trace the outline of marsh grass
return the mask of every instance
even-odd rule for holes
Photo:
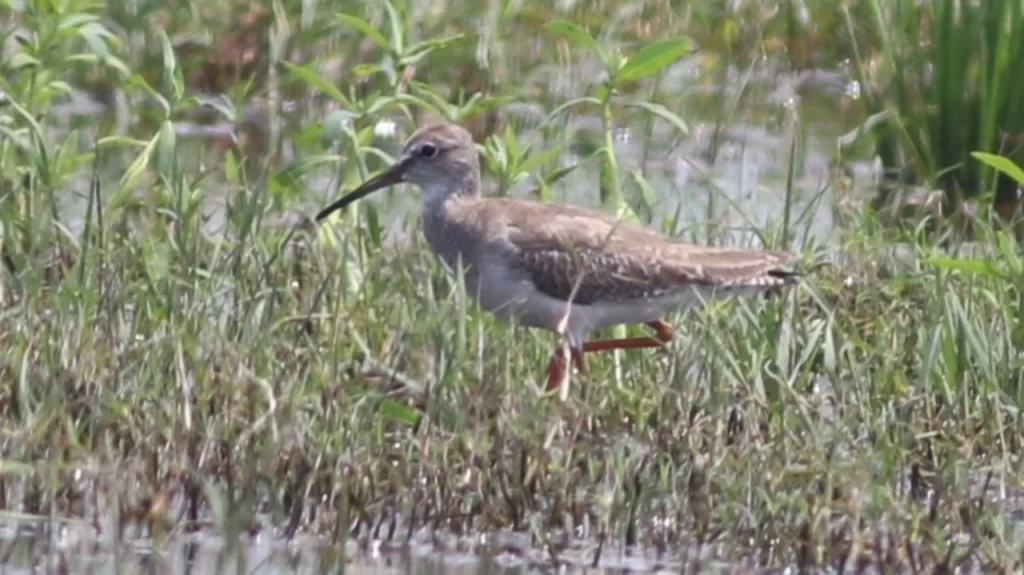
[[[1014,2],[958,2],[951,0],[937,0],[925,2],[865,2],[865,18],[855,21],[847,11],[845,18],[848,37],[855,48],[860,41],[870,53],[855,52],[855,70],[865,89],[865,106],[874,119],[887,118],[866,129],[875,136],[878,153],[898,193],[901,185],[910,184],[943,191],[947,215],[961,211],[963,201],[980,199],[1008,218],[1018,211],[1019,199],[1014,182],[969,157],[975,151],[1003,154],[1019,162],[1022,158],[1019,135],[1024,128],[1024,118],[1017,103],[1024,94],[1024,82],[1013,70],[1024,54],[1024,31],[1021,4]],[[877,53],[867,46],[877,44]]]
[[[663,564],[687,570],[718,561],[754,567],[879,568],[941,573],[969,563],[993,570],[1020,569],[1021,431],[1021,269],[1013,236],[980,221],[985,240],[969,252],[942,252],[908,231],[894,250],[869,212],[821,246],[806,233],[812,217],[796,207],[799,141],[792,139],[786,213],[752,231],[748,244],[801,248],[810,271],[807,281],[780,297],[721,302],[671,318],[680,331],[669,349],[589,358],[590,373],[574,377],[564,401],[542,393],[543,368],[555,343],[551,335],[507,325],[480,311],[413,233],[407,243],[389,243],[379,206],[366,205],[319,229],[289,206],[323,165],[341,188],[381,166],[386,153],[373,134],[386,119],[408,132],[418,109],[448,101],[448,114],[471,124],[493,111],[486,100],[459,100],[405,81],[394,63],[419,43],[464,65],[465,55],[412,26],[407,13],[393,23],[368,6],[359,38],[335,32],[356,55],[367,35],[394,25],[406,44],[378,44],[350,66],[373,80],[343,93],[324,74],[303,63],[281,67],[287,90],[316,89],[342,107],[285,135],[303,160],[243,162],[235,145],[220,161],[189,161],[171,122],[195,110],[177,50],[154,32],[161,72],[131,75],[147,61],[109,35],[87,5],[70,2],[22,22],[34,41],[6,69],[0,143],[0,229],[4,259],[0,272],[0,519],[45,527],[86,524],[106,541],[122,542],[143,534],[155,549],[193,531],[221,534],[229,557],[246,534],[318,535],[326,546],[325,567],[343,563],[346,540],[405,542],[411,536],[515,531],[530,534],[530,549],[513,550],[540,565],[561,564],[584,541],[586,562],[598,565],[621,546],[635,546]],[[570,143],[553,112],[562,102],[541,102],[548,123],[500,131],[482,150],[502,194],[521,182],[548,194],[572,171],[544,151]],[[105,124],[70,137],[51,128],[51,109],[73,71],[61,53],[118,78],[115,88],[147,102],[124,135]],[[618,199],[656,226],[681,231],[680,217],[657,218],[640,170],[598,146],[583,155],[626,192]],[[599,142],[609,141],[611,105],[642,101],[639,125],[656,121],[677,134],[686,114],[663,93],[642,82],[598,106]],[[302,15],[290,5],[271,18],[280,37]],[[529,150],[510,137],[532,131],[545,136]],[[544,36],[574,63],[581,48]],[[222,221],[211,231],[207,207],[224,205]],[[511,48],[494,39],[492,57]],[[11,558],[17,537],[0,554]],[[230,117],[238,102],[216,112]],[[529,60],[507,57],[511,68]]]

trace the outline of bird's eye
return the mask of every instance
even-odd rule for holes
[[[436,146],[430,143],[425,143],[419,147],[419,155],[424,158],[431,158],[435,156],[437,152]]]

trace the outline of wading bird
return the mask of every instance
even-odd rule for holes
[[[585,371],[584,352],[660,346],[672,340],[672,327],[662,319],[667,313],[715,298],[758,294],[796,282],[797,274],[785,266],[797,257],[789,252],[730,249],[686,244],[596,211],[571,206],[516,199],[481,197],[478,154],[470,133],[455,124],[443,123],[422,127],[410,137],[396,163],[324,209],[316,216],[318,221],[377,190],[406,181],[422,189],[421,224],[427,242],[436,255],[452,269],[462,269],[466,288],[484,309],[520,324],[555,331],[570,348],[567,355],[557,348],[547,367],[547,389],[557,388],[565,380],[567,356],[581,373]],[[586,342],[587,334],[610,325],[644,323],[655,329],[656,338],[640,337]]]

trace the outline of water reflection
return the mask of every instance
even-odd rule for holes
[[[578,543],[553,555],[533,546],[525,534],[505,533],[461,539],[450,536],[422,535],[408,543],[348,542],[343,550],[314,536],[299,536],[290,541],[264,536],[242,537],[235,546],[223,537],[210,533],[178,534],[158,542],[151,538],[111,541],[95,535],[84,524],[77,527],[60,526],[52,542],[48,536],[47,521],[10,523],[0,526],[2,554],[0,574],[60,573],[72,575],[90,573],[201,575],[228,573],[265,574],[347,573],[370,575],[404,574],[415,575],[452,575],[550,573],[643,573],[678,572],[682,566],[678,560],[667,561],[645,553]],[[706,561],[701,567],[715,571],[726,566]],[[594,567],[596,557],[600,566]]]

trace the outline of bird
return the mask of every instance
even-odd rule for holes
[[[440,122],[423,125],[408,138],[396,162],[324,208],[316,216],[317,222],[378,190],[406,182],[420,188],[420,225],[431,251],[452,270],[461,270],[465,287],[483,309],[503,319],[557,333],[560,339],[546,369],[546,390],[558,390],[566,380],[567,363],[586,374],[585,353],[664,346],[673,340],[674,329],[664,318],[667,314],[718,298],[751,295],[778,290],[796,282],[801,275],[791,267],[798,255],[787,251],[736,249],[684,243],[634,223],[625,222],[603,212],[576,206],[516,198],[482,196],[478,151],[470,133],[455,123]],[[596,330],[621,324],[645,324],[653,328],[656,336],[588,341],[587,337]]]

